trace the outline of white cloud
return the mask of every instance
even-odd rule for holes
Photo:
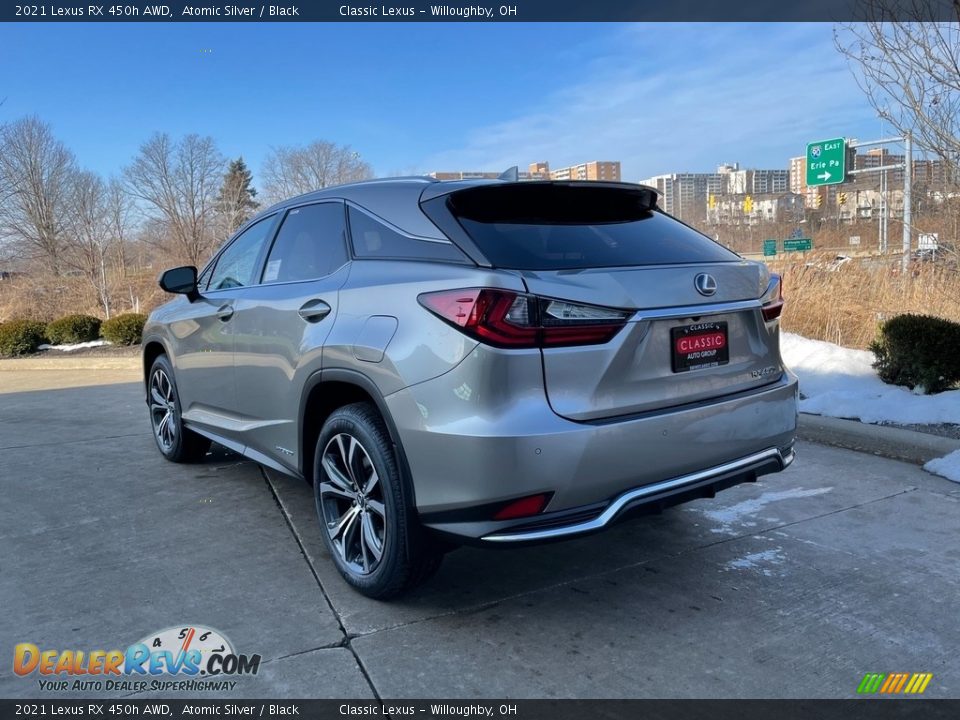
[[[873,115],[832,43],[832,27],[827,24],[778,24],[642,25],[637,23],[611,33],[608,52],[595,57],[582,68],[582,78],[536,102],[537,111],[522,113],[502,122],[470,131],[461,144],[424,159],[423,166],[435,169],[502,169],[514,164],[548,159],[555,167],[591,159],[621,159],[627,181],[665,172],[710,170],[720,162],[738,161],[747,166],[787,167],[789,157],[803,153],[805,143],[821,136],[853,136]]]

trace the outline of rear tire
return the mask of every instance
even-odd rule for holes
[[[147,386],[151,423],[155,442],[162,455],[169,461],[179,463],[195,462],[201,460],[209,450],[211,441],[185,427],[182,421],[180,400],[171,364],[165,355],[160,355],[152,365]]]
[[[442,552],[428,540],[419,524],[412,500],[401,476],[392,442],[383,420],[374,405],[364,402],[345,406],[333,412],[324,424],[317,441],[313,473],[315,501],[323,540],[338,570],[349,585],[368,597],[381,600],[391,598],[423,582],[436,571],[442,561]]]

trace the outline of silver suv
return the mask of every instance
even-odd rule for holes
[[[143,356],[149,412],[158,449],[169,461],[202,459],[212,440],[274,470],[312,482],[323,539],[345,581],[369,597],[390,598],[435,571],[445,550],[463,542],[501,546],[571,537],[600,530],[633,511],[654,511],[783,469],[791,463],[797,415],[797,379],[783,367],[779,351],[780,279],[657,209],[655,190],[632,184],[589,182],[440,181],[412,178],[357,183],[299,196],[261,212],[232,237],[199,274],[194,266],[170,269],[159,278],[162,289],[182,296],[153,311],[144,330]]]

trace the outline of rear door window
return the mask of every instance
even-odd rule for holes
[[[347,262],[348,258],[346,248],[344,207],[341,202],[327,202],[290,209],[284,219],[264,268],[263,283],[294,282],[321,278],[330,274]]]
[[[642,189],[540,184],[484,186],[454,193],[446,204],[473,241],[494,266],[526,270],[550,270],[735,261],[740,257],[709,238],[653,208],[649,192]]]

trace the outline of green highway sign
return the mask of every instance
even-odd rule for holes
[[[846,140],[841,138],[807,144],[806,157],[806,183],[808,187],[844,183],[846,171]]]
[[[810,251],[813,247],[811,238],[799,238],[797,239],[792,239],[784,240],[783,246],[784,252],[799,251]]]
[[[776,239],[769,239],[763,241],[763,256],[773,256],[777,255],[777,244],[778,244]]]

